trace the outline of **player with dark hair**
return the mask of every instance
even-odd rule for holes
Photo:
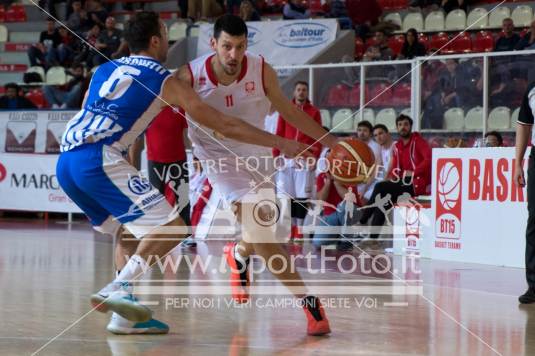
[[[308,322],[307,332],[311,335],[322,335],[330,332],[329,324],[319,299],[309,294],[298,272],[290,266],[288,254],[271,229],[263,229],[257,221],[270,221],[269,217],[276,213],[272,207],[254,210],[261,200],[248,200],[252,195],[264,193],[271,198],[275,196],[274,185],[269,181],[275,174],[270,151],[223,137],[222,143],[245,161],[256,157],[262,164],[249,170],[225,150],[214,144],[210,137],[198,129],[190,129],[189,134],[194,146],[194,153],[203,165],[212,160],[225,162],[225,169],[204,169],[211,184],[216,187],[225,200],[235,206],[238,219],[243,226],[241,242],[228,244],[225,249],[227,261],[231,269],[231,285],[234,299],[239,302],[248,301],[249,273],[248,269],[251,254],[259,255],[266,261],[271,259],[274,263],[267,267],[295,296],[303,301],[304,309]],[[324,130],[321,126],[288,100],[279,86],[276,71],[260,57],[247,52],[247,27],[241,18],[231,15],[224,15],[215,21],[211,46],[214,52],[198,58],[176,71],[179,78],[190,83],[203,101],[226,113],[235,115],[260,128],[264,127],[264,119],[272,105],[288,123],[304,134],[330,147],[336,145],[336,138]]]
[[[176,234],[176,227],[184,227],[184,222],[172,209],[162,194],[123,157],[129,146],[140,136],[158,113],[167,105],[179,106],[187,110],[191,118],[204,126],[217,131],[227,137],[253,144],[269,147],[278,147],[291,156],[307,150],[305,145],[280,138],[265,132],[235,117],[222,113],[203,103],[187,82],[175,78],[161,63],[165,62],[168,50],[167,28],[155,12],[138,12],[127,23],[124,36],[133,55],[110,61],[100,66],[94,74],[80,110],[69,122],[62,137],[61,152],[57,165],[57,178],[64,191],[85,213],[96,230],[117,237],[121,243],[123,230],[141,240],[138,244],[123,245],[116,255],[117,278],[90,298],[97,311],[106,312],[110,310],[116,313],[107,329],[116,333],[165,333],[168,329],[165,324],[151,320],[152,312],[132,296],[132,282],[150,268],[149,261],[153,258],[160,258],[170,252],[186,234]],[[177,239],[168,239],[170,232]],[[119,256],[131,256],[127,261]],[[168,227],[175,228],[169,232]]]

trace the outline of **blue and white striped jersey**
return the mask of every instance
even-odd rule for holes
[[[108,62],[100,66],[93,75],[88,91],[88,96],[83,108],[70,120],[62,137],[61,151],[65,152],[85,144],[97,142],[115,147],[122,151],[126,150],[145,130],[154,118],[161,110],[163,103],[158,97],[161,93],[165,80],[170,76],[170,72],[166,69],[154,58],[142,56],[130,56]]]

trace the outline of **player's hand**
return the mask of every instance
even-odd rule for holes
[[[309,157],[313,157],[312,151],[315,148],[308,145],[294,140],[282,139],[278,147],[281,152],[287,157],[291,158],[302,157],[306,158]]]
[[[515,164],[514,173],[514,183],[519,186],[523,188],[526,184],[523,167],[519,164]]]

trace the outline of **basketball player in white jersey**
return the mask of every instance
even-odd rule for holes
[[[265,159],[271,157],[270,150],[224,138],[220,140],[232,153],[214,144],[212,139],[201,130],[193,129],[188,132],[195,148],[194,153],[201,161],[211,184],[217,187],[226,201],[235,204],[237,217],[243,227],[242,240],[238,243],[229,243],[225,249],[227,262],[231,268],[231,283],[234,300],[241,302],[248,301],[249,278],[247,269],[250,255],[257,254],[267,261],[274,256],[273,263],[268,265],[272,273],[297,297],[302,299],[308,322],[307,333],[311,335],[322,335],[330,332],[329,324],[318,298],[308,295],[302,279],[295,269],[291,269],[287,252],[280,243],[272,243],[276,240],[273,232],[267,232],[251,219],[253,202],[247,200],[251,192],[258,192],[262,189],[267,190],[274,196],[274,184],[265,178],[274,179],[275,173],[273,162]],[[241,18],[231,15],[224,15],[215,22],[211,45],[214,52],[196,59],[178,70],[175,74],[183,81],[188,81],[204,102],[225,113],[234,115],[259,128],[264,128],[264,120],[271,105],[290,123],[302,132],[329,147],[336,145],[336,139],[298,109],[287,99],[278,84],[276,72],[262,57],[247,52],[247,27]],[[246,159],[262,157],[260,166],[246,168],[244,164],[236,159],[235,155]],[[268,220],[273,211],[265,207],[257,211],[259,220]],[[207,162],[223,160],[225,165],[215,169]],[[222,136],[214,132],[215,137]]]
[[[96,230],[109,235],[120,237],[122,228],[138,239],[139,243],[124,247],[122,256],[131,256],[129,260],[118,258],[117,267],[120,271],[114,281],[90,297],[95,309],[102,312],[113,311],[118,318],[113,318],[107,329],[115,333],[165,333],[168,329],[166,325],[151,318],[152,312],[133,297],[131,282],[141,276],[148,267],[149,257],[163,257],[179,243],[180,239],[169,239],[169,233],[180,236],[175,232],[163,231],[160,227],[175,227],[184,226],[184,222],[173,210],[161,193],[124,158],[128,149],[143,132],[165,105],[176,105],[186,109],[195,121],[234,139],[268,147],[281,147],[290,154],[299,155],[307,146],[272,135],[238,118],[223,114],[202,102],[187,82],[179,81],[160,63],[165,62],[168,49],[168,41],[166,27],[155,12],[141,12],[135,14],[127,23],[124,36],[133,55],[102,64],[93,75],[81,109],[69,122],[62,137],[61,152],[56,169],[57,179],[65,193],[83,210]]]

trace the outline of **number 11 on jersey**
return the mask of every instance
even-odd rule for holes
[[[228,95],[226,96],[225,97],[226,103],[226,107],[232,107],[234,105],[233,102],[233,97],[232,95]]]

